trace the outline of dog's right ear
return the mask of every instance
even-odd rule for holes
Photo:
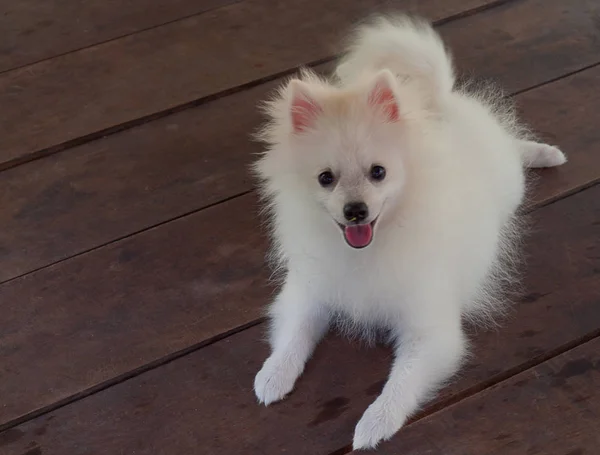
[[[304,82],[294,78],[289,84],[288,88],[291,94],[291,104],[290,108],[291,120],[294,133],[302,133],[311,127],[314,123],[318,115],[321,111],[320,105],[316,102],[311,94],[310,86]]]
[[[369,105],[380,109],[388,121],[393,122],[397,122],[399,119],[399,108],[397,99],[395,93],[395,79],[392,73],[388,70],[381,70],[375,77],[372,82],[372,86],[369,92]]]

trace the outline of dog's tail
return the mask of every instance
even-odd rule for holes
[[[422,19],[402,15],[393,17],[377,17],[368,23],[358,27],[345,56],[342,59],[336,70],[337,77],[343,82],[349,82],[361,76],[364,71],[375,71],[386,68],[392,71],[400,79],[416,80],[438,96],[443,96],[452,91],[455,81],[452,60],[441,39],[430,23]]]

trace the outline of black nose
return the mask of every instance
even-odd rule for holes
[[[347,221],[355,221],[360,222],[365,220],[368,216],[368,209],[367,205],[363,202],[350,202],[345,205],[343,209],[344,215]]]

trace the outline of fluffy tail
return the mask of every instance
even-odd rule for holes
[[[377,17],[369,23],[358,28],[346,53],[336,70],[337,77],[343,82],[349,82],[359,77],[367,71],[371,72],[386,68],[390,70],[401,79],[407,77],[412,80],[416,80],[435,93],[442,96],[452,90],[455,80],[452,61],[440,37],[426,20],[405,16]]]

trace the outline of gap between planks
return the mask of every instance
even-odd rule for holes
[[[198,12],[179,17],[168,21],[143,28],[108,39],[96,42],[87,46],[84,46],[56,54],[49,57],[38,59],[25,64],[12,67],[0,71],[0,75],[9,72],[21,69],[47,61],[74,53],[108,43],[131,36],[178,22],[194,17],[200,16],[214,11],[223,8],[240,3],[245,0],[233,0],[232,2],[225,5],[217,6]]]

